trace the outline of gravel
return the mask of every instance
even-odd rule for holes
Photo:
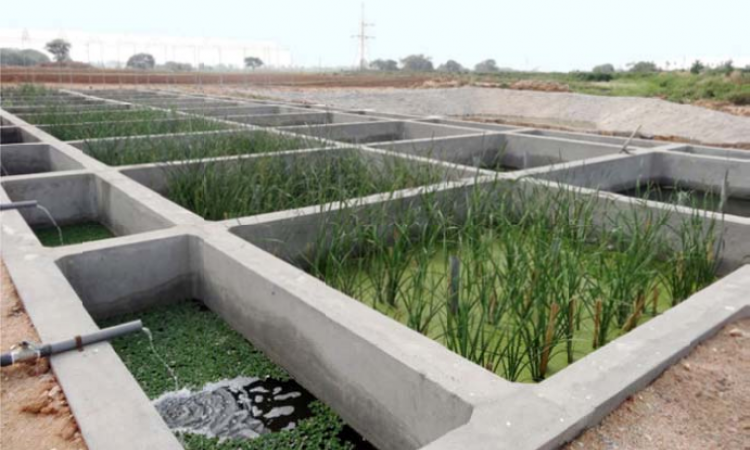
[[[250,88],[246,89],[211,87],[225,94],[250,94],[286,100],[320,103],[343,108],[371,108],[379,111],[421,115],[435,115],[461,117],[478,116],[509,121],[562,126],[568,128],[623,134],[629,134],[639,127],[642,135],[682,139],[716,145],[750,145],[750,117],[742,117],[694,106],[678,104],[654,98],[610,97],[565,93],[556,93],[473,87],[424,89],[370,88],[360,89],[322,88]]]

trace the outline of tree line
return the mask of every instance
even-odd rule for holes
[[[467,73],[472,71],[476,73],[487,73],[510,72],[514,69],[499,67],[495,59],[487,59],[476,64],[472,70],[452,59],[436,67],[433,63],[431,58],[422,54],[414,54],[399,60],[389,59],[376,59],[369,64],[370,70],[383,71],[395,71],[430,72],[434,71],[450,73]],[[588,74],[592,81],[605,81],[618,72],[643,73],[656,73],[664,71],[656,63],[649,61],[640,61],[627,64],[625,71],[618,71],[613,64],[603,64],[593,67],[590,72],[573,71],[574,74]],[[722,73],[729,74],[735,70],[750,71],[750,66],[740,69],[736,68],[731,60],[718,64],[712,68],[696,59],[689,71],[694,74],[711,73]]]
[[[32,66],[50,64],[51,60],[45,53],[32,49],[0,48],[0,66]],[[55,39],[45,44],[45,50],[50,53],[57,64],[61,65],[73,62],[70,53],[72,47],[71,43],[63,39]],[[149,70],[157,68],[157,64],[153,54],[141,52],[130,56],[126,63],[126,67],[132,69]],[[165,61],[159,68],[172,71],[189,71],[193,70],[192,64],[183,62]],[[250,56],[243,59],[244,67],[254,70],[263,66],[264,62],[258,57]]]

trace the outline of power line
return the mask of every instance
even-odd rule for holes
[[[366,41],[370,39],[374,39],[374,36],[367,35],[366,30],[369,27],[373,27],[375,23],[367,23],[365,19],[365,6],[362,2],[361,17],[359,28],[359,34],[351,36],[355,38],[359,39],[360,55],[359,66],[360,64],[360,70],[364,70],[367,68],[366,51]]]

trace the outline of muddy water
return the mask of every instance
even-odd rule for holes
[[[243,377],[207,385],[203,390],[195,392],[184,390],[168,393],[155,400],[155,406],[169,427],[176,430],[203,434],[211,437],[224,438],[252,438],[266,433],[295,428],[298,421],[311,416],[309,404],[316,399],[292,381],[263,380],[256,378]]]
[[[181,390],[164,394],[154,401],[155,407],[169,427],[175,431],[201,434],[218,439],[251,439],[264,434],[285,430],[294,429],[300,421],[313,416],[310,405],[316,398],[293,381],[281,381],[273,379],[262,379],[250,377],[240,377],[209,384],[199,391]],[[351,443],[358,449],[375,449],[347,425],[339,438]]]

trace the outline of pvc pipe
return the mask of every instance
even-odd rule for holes
[[[22,349],[0,355],[0,366],[4,367],[20,361],[33,360],[42,357],[46,357],[76,349],[82,351],[84,346],[104,341],[142,330],[143,326],[141,320],[138,320],[107,328],[82,336],[77,336],[71,339],[49,344],[44,344],[37,346],[31,343],[26,342],[22,343]]]
[[[23,201],[7,203],[0,204],[0,211],[11,210],[36,207],[38,203],[36,200],[29,200],[27,201]]]

